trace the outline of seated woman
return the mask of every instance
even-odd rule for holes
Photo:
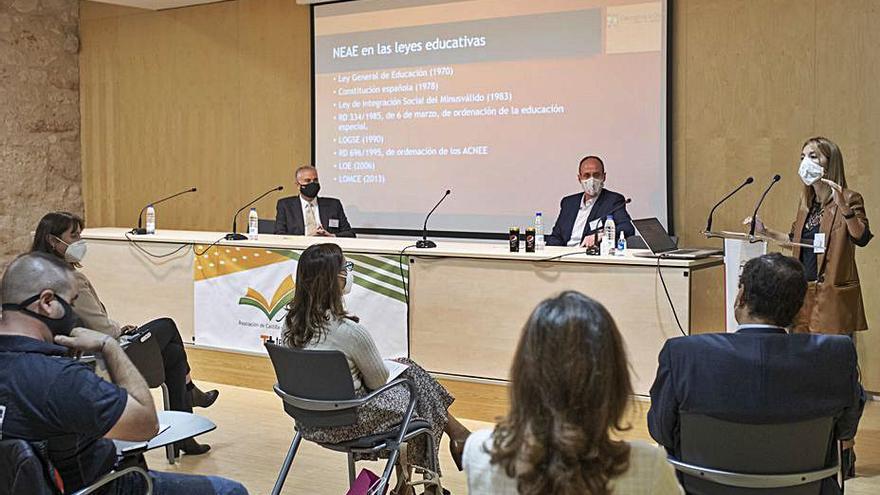
[[[309,247],[301,255],[298,262],[294,297],[288,306],[281,343],[297,348],[340,351],[346,356],[351,372],[356,394],[361,396],[386,384],[389,373],[369,332],[359,324],[358,318],[346,312],[343,295],[349,293],[353,284],[353,265],[346,260],[339,246],[332,244],[317,244]],[[406,359],[399,359],[409,367],[400,375],[413,381],[419,393],[414,416],[432,424],[435,452],[427,452],[427,442],[423,435],[409,444],[407,459],[402,459],[398,473],[397,494],[411,493],[411,487],[403,486],[401,479],[408,479],[411,466],[430,466],[430,456],[436,455],[443,432],[449,436],[451,454],[460,470],[462,450],[469,431],[446,411],[454,399],[446,389],[415,363]],[[409,394],[403,387],[395,387],[380,395],[378,399],[358,409],[358,420],[355,425],[339,428],[299,428],[304,437],[313,441],[325,443],[337,443],[386,431],[399,424],[408,406]]]
[[[597,302],[577,292],[569,291],[540,303],[526,323],[515,354],[511,372],[511,412],[493,429],[474,432],[466,442],[464,463],[470,493],[539,495],[684,494],[663,451],[645,443],[613,440],[610,433],[629,429],[621,423],[632,391],[629,375],[629,367],[622,338],[607,310]]]
[[[219,394],[217,390],[203,392],[196,387],[192,381],[183,343],[175,323],[169,318],[162,318],[148,322],[140,327],[129,325],[121,326],[109,317],[94,288],[88,279],[78,268],[86,252],[86,243],[79,237],[85,224],[82,218],[67,212],[53,212],[45,215],[37,226],[31,251],[46,252],[62,259],[74,266],[74,275],[78,286],[78,297],[71,305],[85,327],[110,335],[117,339],[123,335],[149,331],[156,340],[161,351],[169,396],[169,404],[172,410],[191,412],[193,406],[208,407],[215,402]],[[204,454],[211,448],[208,444],[200,444],[192,438],[174,445],[176,449],[190,455]]]

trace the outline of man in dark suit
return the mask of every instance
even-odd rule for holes
[[[604,188],[606,174],[603,161],[598,156],[587,156],[579,162],[578,179],[582,186],[584,192],[567,196],[560,202],[560,212],[551,234],[546,239],[546,245],[563,246],[574,246],[591,247],[595,242],[595,238],[592,234],[602,227],[608,214],[612,214],[618,232],[624,232],[626,238],[635,235],[635,229],[624,206],[625,200],[623,195]]]
[[[799,421],[824,417],[834,417],[834,438],[851,447],[865,402],[864,392],[859,382],[856,351],[853,341],[847,336],[810,334],[789,334],[786,330],[792,323],[804,300],[807,284],[802,265],[793,258],[774,253],[750,260],[744,265],[734,312],[740,328],[734,333],[696,335],[669,339],[660,354],[658,372],[650,393],[652,402],[648,415],[648,426],[652,437],[674,455],[680,455],[680,413],[695,413],[737,423],[768,424]],[[837,493],[836,483],[826,480],[822,493]],[[844,456],[844,463],[853,456],[850,449]]]
[[[295,171],[295,178],[300,192],[299,196],[293,196],[280,199],[276,206],[275,234],[335,237],[355,237],[355,233],[348,222],[341,202],[334,198],[318,197],[320,185],[316,168],[310,166],[302,166]]]

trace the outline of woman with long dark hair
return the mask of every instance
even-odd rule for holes
[[[169,404],[172,410],[191,412],[193,406],[208,407],[215,402],[219,394],[217,390],[205,392],[199,390],[192,381],[184,346],[177,327],[171,318],[159,318],[138,327],[131,325],[122,325],[111,319],[88,278],[79,269],[86,252],[86,242],[80,238],[85,225],[83,218],[68,212],[52,212],[43,216],[36,229],[31,252],[43,252],[56,256],[72,265],[79,295],[72,305],[84,327],[107,334],[117,339],[126,334],[150,332],[158,344],[162,356],[169,396]],[[175,444],[175,448],[189,455],[205,454],[210,448],[208,444],[200,444],[191,438]]]
[[[509,495],[602,495],[613,494],[678,495],[683,493],[663,451],[646,443],[617,440],[611,434],[629,429],[624,422],[624,415],[632,393],[628,363],[623,341],[611,316],[601,304],[577,292],[569,291],[538,304],[524,327],[511,368],[510,413],[493,429],[474,432],[467,441],[463,457],[470,493]]]
[[[389,373],[370,334],[357,317],[348,313],[342,297],[351,290],[353,282],[353,265],[346,260],[340,247],[334,244],[315,244],[306,249],[298,260],[294,298],[288,305],[281,342],[292,347],[316,350],[338,350],[345,355],[351,372],[356,394],[361,396],[384,385],[389,377]],[[415,416],[432,424],[435,450],[439,447],[443,432],[449,436],[451,453],[459,469],[462,452],[469,431],[447,411],[454,399],[449,392],[426,372],[410,359],[397,360],[408,366],[401,376],[412,380],[418,390],[419,398],[416,405]],[[403,387],[395,387],[359,409],[357,424],[345,427],[321,428],[299,428],[304,437],[313,441],[325,443],[337,443],[386,431],[399,424],[408,406],[409,394]],[[409,446],[406,459],[401,459],[396,492],[401,495],[412,493],[411,488],[400,482],[407,479],[411,466],[430,466],[430,456],[436,456],[437,452],[427,452],[427,443],[423,437],[417,437]]]

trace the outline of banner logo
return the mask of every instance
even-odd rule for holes
[[[258,291],[248,286],[246,294],[240,298],[238,304],[251,306],[257,308],[266,316],[268,320],[272,321],[275,315],[291,301],[294,295],[295,285],[291,275],[288,275],[281,283],[276,290],[270,302]]]

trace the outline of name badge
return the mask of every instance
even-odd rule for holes
[[[594,221],[590,222],[589,223],[589,227],[588,231],[596,230],[602,222],[602,219],[595,219]]]
[[[826,253],[826,238],[825,233],[816,233],[813,242],[813,249],[816,254],[822,253]]]
[[[335,218],[332,218],[328,220],[329,228],[339,228],[339,220]]]

